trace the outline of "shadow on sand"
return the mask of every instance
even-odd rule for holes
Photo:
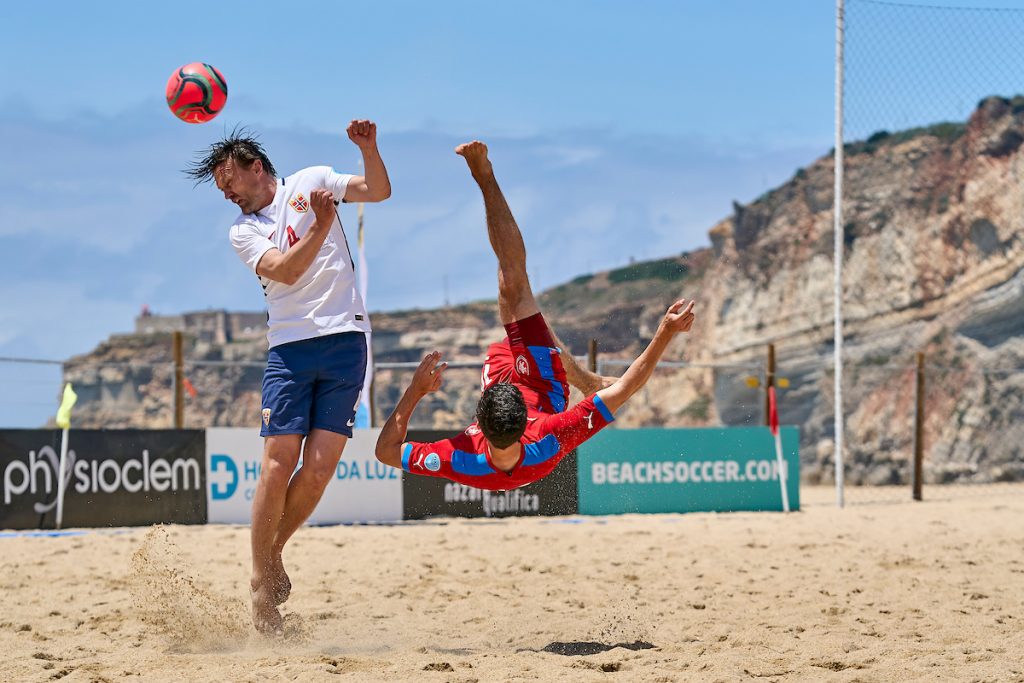
[[[634,650],[654,649],[654,645],[648,642],[638,640],[631,643],[624,643],[608,644],[590,641],[560,642],[553,642],[539,650],[527,649],[518,651],[546,652],[566,656],[585,656],[597,654],[619,648]]]

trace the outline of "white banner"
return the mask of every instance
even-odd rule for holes
[[[400,471],[378,462],[373,452],[381,429],[357,429],[348,441],[335,472],[320,502],[307,523],[312,524],[395,521],[402,520],[402,491]],[[252,499],[259,479],[264,443],[257,430],[246,428],[210,428],[206,430],[208,522],[250,524]]]

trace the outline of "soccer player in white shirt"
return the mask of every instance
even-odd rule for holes
[[[212,181],[242,212],[230,229],[230,240],[242,261],[257,273],[267,298],[269,353],[262,394],[262,435],[266,438],[261,474],[253,501],[251,541],[253,565],[251,583],[253,622],[260,632],[280,633],[283,621],[278,606],[287,600],[292,586],[283,565],[282,552],[287,541],[314,510],[337,465],[352,428],[366,369],[366,333],[370,331],[369,319],[356,285],[352,256],[336,210],[337,202],[380,202],[390,197],[390,182],[376,143],[376,125],[361,119],[348,125],[347,135],[362,153],[365,176],[340,174],[325,166],[311,167],[281,179],[256,138],[242,129],[209,147],[185,172],[198,182]],[[303,465],[292,477],[301,453]]]

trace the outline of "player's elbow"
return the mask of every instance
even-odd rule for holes
[[[276,279],[285,285],[292,286],[296,284],[301,277],[302,273],[292,268],[282,268]]]
[[[391,444],[385,444],[378,440],[375,450],[375,455],[378,461],[391,467],[400,468],[401,464],[400,448]]]

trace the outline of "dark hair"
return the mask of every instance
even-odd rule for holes
[[[516,442],[523,435],[527,421],[527,413],[525,401],[519,389],[510,383],[497,383],[484,390],[477,405],[476,418],[482,433],[491,444],[498,448],[506,448]]]
[[[269,175],[276,177],[276,171],[262,146],[258,141],[258,136],[242,126],[242,128],[236,128],[223,139],[211,145],[207,150],[197,153],[195,158],[184,172],[186,176],[196,181],[197,185],[212,180],[216,168],[230,158],[248,168],[257,158],[261,161],[264,169]]]

